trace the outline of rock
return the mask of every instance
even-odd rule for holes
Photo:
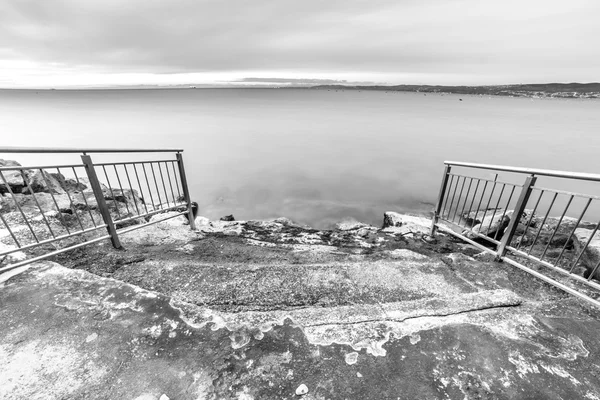
[[[370,227],[370,225],[354,220],[346,220],[337,223],[334,225],[334,229],[342,231],[357,230],[363,228]]]
[[[162,394],[159,399],[160,400],[170,400],[170,399],[166,394]]]
[[[546,244],[550,243],[551,248],[552,247],[558,247],[562,248],[566,243],[566,249],[568,250],[573,248],[573,239],[568,236],[570,235],[566,234],[555,234],[551,241],[549,241],[551,237],[545,237],[542,243]]]
[[[296,390],[296,392],[295,392],[297,396],[301,396],[307,394],[308,392],[308,388],[305,384],[301,384]]]
[[[231,221],[235,221],[235,219],[233,215],[227,215],[222,217],[221,216],[220,221],[226,221],[230,222]]]
[[[132,189],[123,189],[107,188],[103,190],[103,195],[106,201],[114,200],[118,202],[132,204],[135,208],[135,202],[138,202],[138,207],[144,204],[144,198],[140,197],[137,191]]]
[[[196,227],[208,225],[210,222],[211,221],[207,218],[202,216],[197,216],[195,219],[195,223]]]
[[[21,251],[16,251],[4,256],[0,256],[0,266],[3,266],[3,263],[10,264],[25,260],[27,258],[25,253]],[[5,244],[0,242],[0,253],[17,249],[17,247],[10,245]]]
[[[515,245],[517,246],[521,246],[529,244],[531,241],[531,239],[526,235],[520,235],[522,236],[518,236],[515,240]]]
[[[402,225],[402,214],[395,212],[394,212],[389,211],[384,213],[384,218],[382,228],[393,227],[398,227]]]
[[[63,175],[58,173],[54,174],[49,173],[43,170],[36,170],[28,175],[28,182],[29,186],[26,186],[22,191],[23,194],[31,194],[29,190],[30,189],[35,193],[46,192],[44,193],[62,194],[66,193],[61,184],[61,181],[66,181]]]
[[[2,171],[2,174],[8,185],[13,192],[14,193],[21,193],[26,184],[23,175],[20,171]],[[0,159],[0,167],[11,167],[20,166],[22,165],[13,160],[6,160]],[[0,178],[0,194],[5,193],[9,193],[3,180]]]
[[[474,239],[479,236],[474,233],[476,233],[500,240],[505,230],[508,226],[513,213],[513,211],[508,211],[503,215],[504,211],[498,210],[494,216],[493,212],[485,217],[482,222],[474,226],[471,231],[467,231],[466,235],[470,239]]]
[[[150,217],[150,220],[147,222],[153,222],[160,221],[164,219],[170,217],[174,217],[162,222],[158,222],[157,225],[160,226],[183,226],[187,221],[186,217],[182,215],[175,217],[179,212],[173,211],[167,211],[167,212],[156,214]]]
[[[93,192],[90,181],[87,177],[83,177],[79,176],[79,183],[76,187],[83,187],[82,191],[89,192]],[[104,191],[110,189],[104,183],[100,182],[100,186],[103,192]]]
[[[577,228],[574,234],[575,240],[573,241],[576,252],[578,255],[591,237],[591,240],[589,244],[586,248],[580,260],[586,269],[584,277],[588,278],[600,260],[600,230],[595,233],[592,238],[593,229]],[[600,281],[600,268],[598,268],[594,274],[594,278]]]
[[[423,235],[428,235],[431,229],[432,221],[428,218],[406,215],[397,213],[393,213],[396,223],[400,223],[400,225],[384,227],[382,231],[386,233],[397,234],[402,234],[415,233]],[[387,215],[393,212],[386,212]]]
[[[82,192],[88,188],[88,186],[80,181],[78,182],[77,180],[69,178],[65,178],[62,174],[51,174],[58,180],[62,188],[66,191],[72,193],[78,192]]]

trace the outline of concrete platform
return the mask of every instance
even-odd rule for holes
[[[440,294],[407,301],[330,307],[314,306],[284,310],[227,312],[174,300],[169,296],[136,286],[47,262],[5,281],[0,288],[0,399],[84,399],[157,399],[164,394],[172,399],[271,399],[296,398],[295,389],[304,383],[310,391],[302,399],[338,399],[547,398],[551,399],[600,398],[600,354],[599,321],[584,309],[577,310],[573,304],[528,303],[507,289],[466,290],[447,296]]]

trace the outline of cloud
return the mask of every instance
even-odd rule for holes
[[[595,19],[600,12],[600,2],[584,0],[507,0],[503,1],[463,0],[449,2],[442,0],[417,1],[351,0],[267,0],[244,1],[240,0],[179,0],[166,2],[154,0],[103,1],[71,0],[3,0],[0,4],[0,67],[9,62],[32,62],[40,72],[64,74],[142,74],[165,75],[199,73],[211,74],[226,73],[242,78],[246,76],[293,76],[295,80],[320,74],[322,79],[338,79],[335,74],[349,76],[351,80],[390,80],[419,79],[423,76],[439,80],[426,83],[448,83],[466,79],[484,81],[591,80],[596,78],[600,62],[600,53],[590,50],[600,46],[600,26]],[[19,81],[19,71],[12,71],[13,77]]]
[[[311,79],[303,78],[268,78],[249,77],[231,81],[229,83],[253,83],[258,84],[279,85],[302,86],[325,85],[366,85],[383,84],[380,82],[378,83],[370,81],[354,81],[330,79],[319,79],[315,78]]]

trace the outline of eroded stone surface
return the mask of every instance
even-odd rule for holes
[[[296,389],[303,383],[310,391],[301,398],[331,399],[444,398],[600,398],[599,369],[598,311],[509,265],[475,259],[465,246],[441,235],[434,241],[425,240],[430,221],[407,216],[400,228],[411,223],[421,227],[409,235],[358,224],[346,230],[319,231],[283,219],[268,221],[200,221],[197,233],[190,230],[185,218],[177,217],[122,236],[125,252],[112,249],[108,243],[84,248],[56,258],[74,270],[49,263],[36,265],[20,275],[0,276],[0,382],[0,398],[65,398],[158,399],[163,395],[173,399],[269,399],[294,398]]]
[[[181,399],[246,398],[261,399],[290,398],[303,383],[314,398],[358,398],[371,399],[394,398],[592,398],[600,395],[598,376],[600,370],[594,361],[600,356],[596,332],[600,327],[597,317],[580,310],[574,315],[571,308],[542,313],[550,304],[521,304],[521,299],[508,291],[477,291],[460,298],[463,303],[437,301],[426,306],[407,303],[389,304],[377,312],[375,303],[364,308],[338,307],[336,313],[304,309],[281,315],[278,322],[257,312],[227,313],[173,301],[170,297],[115,280],[46,263],[5,282],[0,291],[1,343],[0,397],[8,399],[33,398],[138,398],[157,399],[162,395]],[[356,341],[345,342],[340,335]]]

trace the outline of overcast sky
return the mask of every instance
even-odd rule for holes
[[[436,84],[488,84],[544,82],[600,81],[600,0],[294,0],[164,0],[0,0],[0,87],[51,87],[141,84],[226,83],[255,84],[273,77],[276,83],[328,80],[339,80],[393,84],[405,83]]]

